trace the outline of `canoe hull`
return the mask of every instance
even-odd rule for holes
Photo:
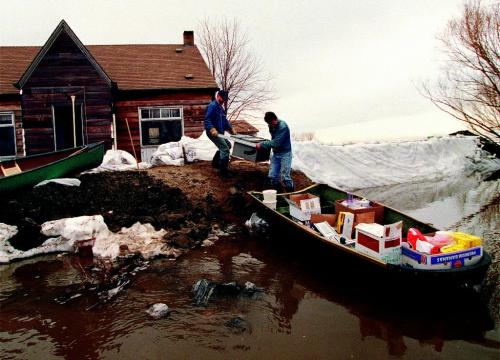
[[[61,177],[91,168],[99,165],[102,161],[104,154],[104,143],[98,143],[85,146],[74,152],[64,151],[60,153],[69,152],[68,156],[62,158],[47,164],[9,176],[0,178],[0,193],[6,193],[15,192],[19,190],[33,186],[42,181],[55,178]],[[30,161],[43,163],[44,157],[53,156],[53,152],[48,154],[41,154],[19,159],[19,162],[26,161]]]

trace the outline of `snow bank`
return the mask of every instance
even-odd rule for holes
[[[292,146],[293,150],[293,168],[303,172],[314,181],[328,184],[332,186],[348,189],[357,189],[411,182],[433,181],[471,173],[475,171],[490,172],[500,169],[500,160],[491,156],[479,148],[477,137],[448,137],[432,138],[427,140],[373,144],[327,145],[315,141],[309,142],[294,142]]]

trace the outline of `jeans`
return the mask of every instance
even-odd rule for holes
[[[228,160],[230,155],[231,143],[226,139],[222,138],[218,136],[217,137],[213,137],[207,134],[209,138],[217,147],[220,153],[220,161],[226,160],[227,159]]]
[[[292,153],[290,152],[285,152],[283,153],[274,153],[272,154],[270,167],[268,175],[272,186],[280,187],[282,180],[287,190],[293,189],[294,187],[293,181],[290,174],[291,173]]]

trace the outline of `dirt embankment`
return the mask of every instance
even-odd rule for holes
[[[214,224],[234,223],[241,226],[251,210],[246,191],[264,189],[268,169],[266,165],[235,161],[230,164],[235,177],[223,180],[208,162],[200,162],[180,167],[168,166],[153,168],[145,171],[111,172],[95,174],[85,174],[78,177],[82,182],[80,187],[70,187],[52,183],[0,199],[0,222],[18,226],[20,234],[10,241],[17,248],[24,250],[38,245],[46,239],[39,233],[41,224],[46,221],[69,217],[102,214],[110,230],[117,231],[124,227],[128,227],[136,222],[151,223],[156,229],[163,228],[169,230],[169,238],[164,241],[181,248],[189,248],[199,245],[207,236]],[[292,176],[298,189],[313,183],[302,173],[294,172]]]

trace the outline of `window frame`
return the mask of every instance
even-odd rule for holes
[[[11,119],[11,123],[9,124],[0,124],[0,128],[4,128],[11,127],[12,129],[14,144],[14,154],[12,155],[0,155],[0,159],[11,159],[16,157],[17,155],[17,139],[16,132],[15,115],[13,111],[0,111],[0,115],[10,115]]]
[[[170,121],[181,121],[181,137],[184,136],[184,127],[183,110],[183,106],[143,106],[138,108],[139,124],[139,128],[140,142],[141,148],[150,148],[157,147],[162,144],[151,145],[143,143],[142,128],[142,122],[147,122]],[[144,119],[142,116],[142,110],[153,110],[155,109],[160,110],[160,117],[154,117]],[[161,109],[168,109],[179,110],[179,117],[161,117]]]

